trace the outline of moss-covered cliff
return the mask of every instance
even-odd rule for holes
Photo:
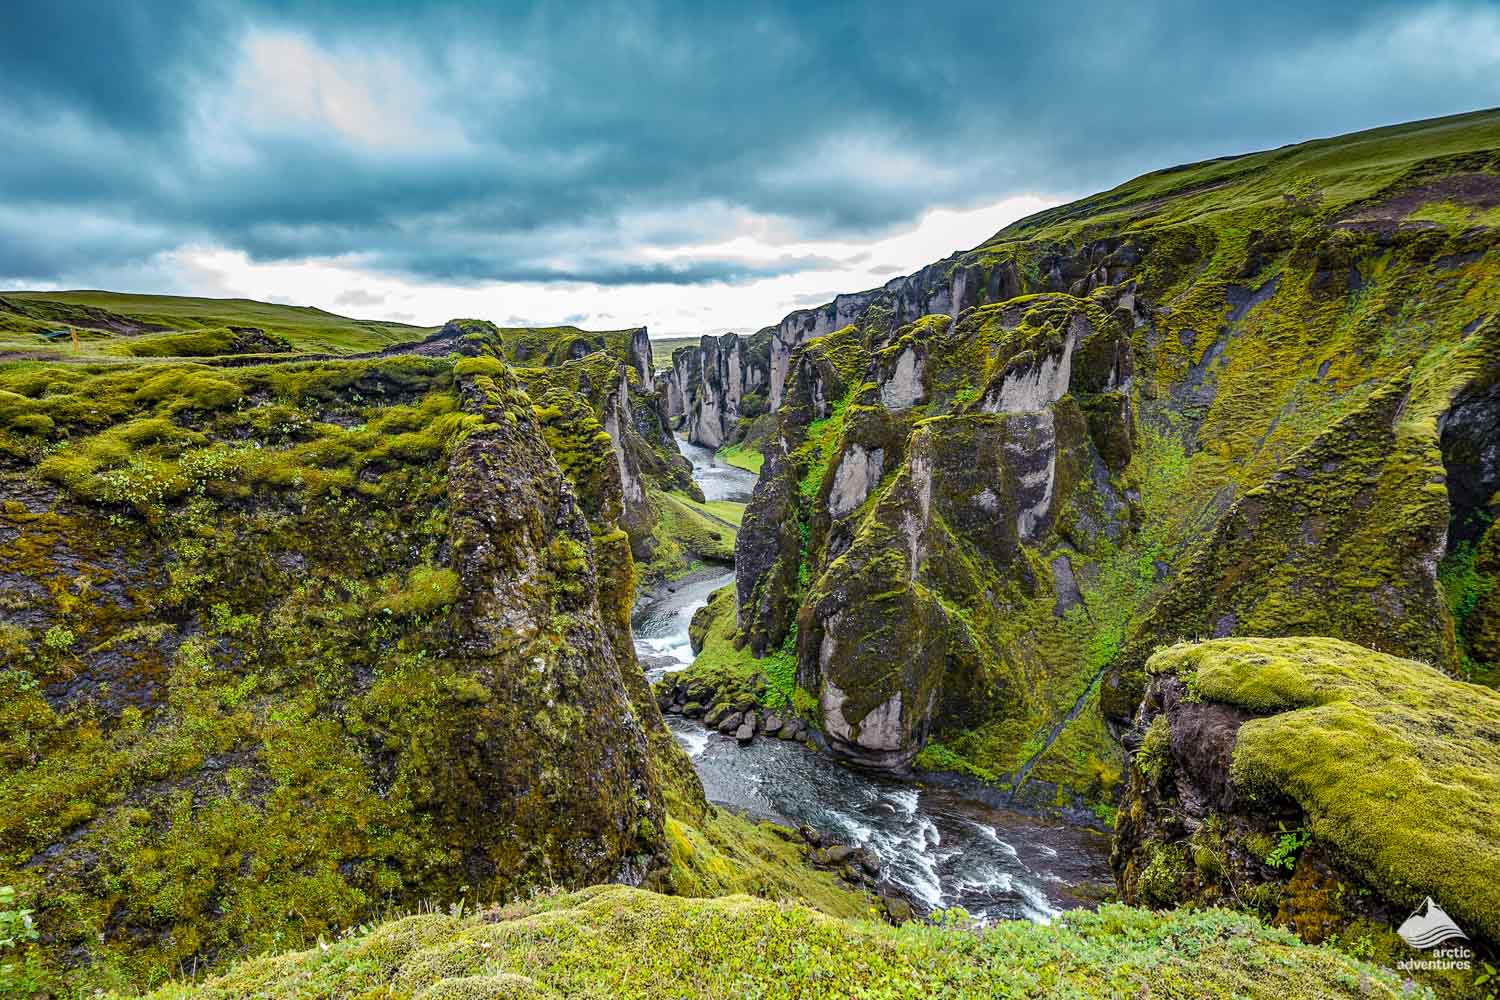
[[[1489,688],[1457,681],[1428,665],[1329,639],[1296,637],[1280,639],[1225,639],[1168,647],[1149,659],[1147,693],[1135,720],[1129,786],[1116,835],[1113,861],[1126,900],[1160,907],[1182,903],[1239,905],[1292,928],[1308,941],[1337,940],[1388,963],[1415,955],[1392,932],[1430,896],[1489,954],[1500,940],[1500,846],[1500,694]],[[1458,986],[1474,977],[1457,976],[1449,985]]]
[[[0,878],[35,912],[41,939],[26,952],[24,983],[137,987],[246,952],[299,943],[419,900],[505,899],[534,887],[611,881],[744,890],[745,879],[711,872],[751,862],[765,836],[712,817],[690,765],[663,724],[635,658],[628,620],[638,581],[631,534],[656,488],[686,476],[633,366],[601,350],[545,368],[511,369],[506,336],[487,323],[460,320],[422,342],[344,361],[223,357],[220,363],[13,363],[0,372]]]
[[[796,643],[800,706],[840,753],[877,765],[929,764],[985,776],[1031,804],[1106,806],[1119,791],[1119,743],[1145,690],[1144,662],[1157,645],[1183,638],[1240,635],[1327,635],[1427,661],[1459,677],[1494,678],[1495,520],[1500,484],[1500,252],[1500,116],[1493,112],[1427,122],[1159,172],[1013,225],[982,246],[885,286],[785,320],[773,345],[772,391],[785,400],[738,543],[740,636],[759,655]]]

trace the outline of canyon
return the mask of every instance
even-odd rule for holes
[[[0,916],[31,934],[4,938],[0,985],[36,995],[641,996],[773,992],[793,968],[826,995],[960,995],[1024,981],[1027,994],[1291,995],[1486,995],[1476,972],[1400,974],[1402,919],[1431,900],[1460,924],[1480,970],[1500,945],[1500,527],[1500,113],[1480,112],[1165,169],[1013,223],[978,246],[744,336],[724,332],[658,359],[646,328],[503,327],[475,318],[422,329],[270,304],[103,293],[0,294],[0,884]],[[81,331],[76,354],[44,339],[61,323]]]

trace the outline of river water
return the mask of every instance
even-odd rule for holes
[[[880,858],[883,875],[931,908],[961,906],[981,921],[1014,918],[1047,921],[1063,909],[1086,904],[1091,887],[1108,882],[1107,841],[1102,835],[990,806],[950,789],[931,787],[847,767],[800,744],[761,738],[744,747],[693,720],[671,715],[667,722],[694,762],[710,801],[750,815],[790,825],[809,824],[840,842],[865,846]],[[691,664],[688,624],[713,591],[734,581],[733,572],[700,574],[639,609],[633,618],[637,649],[651,681]],[[707,498],[748,501],[756,476],[717,461],[711,451],[679,441]]]

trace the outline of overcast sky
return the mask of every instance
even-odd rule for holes
[[[653,336],[754,329],[841,292],[863,289],[980,242],[1015,218],[1158,167],[1385,124],[1500,105],[1500,2],[1478,3],[1129,3],[740,4],[712,13],[705,4],[436,5],[233,2],[196,4],[0,1],[0,288],[82,288],[259,298],[429,324],[468,314],[507,324],[651,325]]]

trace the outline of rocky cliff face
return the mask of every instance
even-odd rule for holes
[[[883,287],[788,317],[771,338],[770,400],[780,418],[737,548],[741,637],[761,655],[795,646],[800,708],[838,751],[868,764],[901,768],[916,759],[981,774],[1031,801],[1110,798],[1121,771],[1116,734],[1128,729],[1145,692],[1144,662],[1156,645],[1184,637],[1327,634],[1480,679],[1492,676],[1493,524],[1500,423],[1493,419],[1500,348],[1498,230],[1484,213],[1500,196],[1489,118],[1413,127],[1353,143],[1350,161],[1324,176],[1318,147],[1147,176],[1119,190],[1018,223],[983,246]],[[1422,207],[1447,200],[1459,206],[1452,217]]]
[[[575,358],[572,351],[553,348],[545,352],[535,349],[538,342],[545,344],[545,331],[496,331],[505,344],[507,332],[517,341],[532,346],[529,355],[554,359],[548,366],[517,368],[517,375],[534,397],[549,407],[570,408],[570,400],[582,399],[610,441],[624,504],[619,521],[628,534],[636,561],[657,574],[667,568],[655,562],[660,514],[653,492],[678,491],[701,500],[701,493],[692,479],[691,464],[680,452],[673,437],[666,399],[657,389],[654,378],[641,379],[637,362],[649,363],[649,341],[641,348],[645,329],[639,329],[619,346],[606,341],[606,347]],[[562,459],[566,467],[570,459],[564,454]],[[562,394],[555,402],[552,393]]]
[[[881,308],[887,315],[886,320],[893,328],[931,314],[955,314],[954,287],[944,260],[911,275],[895,278],[879,289],[837,296],[832,302],[816,308],[793,311],[770,329],[770,373],[769,404],[772,410],[780,408],[785,395],[792,354],[801,344],[858,322],[873,308]]]
[[[715,449],[730,441],[742,419],[752,419],[766,412],[766,394],[769,375],[767,363],[765,338],[747,340],[731,333],[718,338],[704,337],[698,349],[698,359],[695,367],[699,374],[698,388],[685,412],[687,436],[691,442]]]
[[[639,882],[666,862],[664,795],[702,802],[691,767],[663,726],[631,648],[628,617],[634,589],[628,483],[649,473],[629,450],[636,368],[608,363],[600,410],[568,380],[583,360],[531,372],[531,396],[504,361],[497,331],[483,323],[450,331],[437,358],[424,349],[359,360],[215,368],[185,363],[95,368],[23,365],[0,376],[0,790],[0,880],[35,900],[47,958],[77,983],[147,982],[165,972],[354,925],[375,909],[427,900],[511,895],[533,885]]]
[[[742,421],[749,421],[766,413],[769,372],[769,335],[764,333],[746,339],[730,332],[720,337],[704,336],[697,348],[680,348],[673,353],[672,367],[660,373],[658,383],[669,419],[679,422],[690,442],[713,449],[738,440],[744,435]]]

